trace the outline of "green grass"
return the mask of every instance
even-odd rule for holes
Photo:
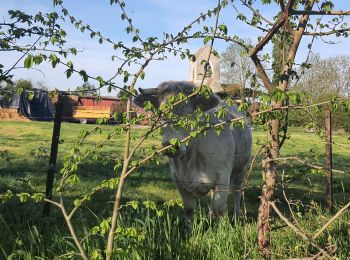
[[[163,206],[164,202],[180,198],[175,186],[170,180],[168,161],[162,156],[157,163],[151,163],[136,172],[128,179],[124,192],[124,203],[133,200],[139,201],[152,200],[165,213],[161,216],[157,216],[155,211],[142,206],[135,209],[123,207],[119,225],[127,229],[117,236],[118,258],[140,259],[242,259],[245,249],[249,259],[259,258],[259,253],[256,243],[256,219],[262,180],[261,174],[260,157],[256,162],[245,193],[248,222],[245,229],[243,224],[232,219],[232,210],[230,206],[228,215],[212,223],[206,217],[210,200],[206,197],[199,201],[200,207],[197,212],[191,236],[186,237],[184,233],[182,213],[179,206],[167,208]],[[51,259],[60,255],[65,259],[77,251],[67,229],[59,210],[53,209],[51,218],[41,219],[42,204],[29,203],[22,204],[15,198],[0,206],[0,258],[27,259]],[[45,190],[47,158],[50,148],[53,123],[41,122],[0,122],[0,193],[10,190],[17,192],[40,192]],[[325,177],[323,173],[314,173],[306,166],[294,163],[279,166],[279,184],[276,191],[277,204],[286,216],[290,217],[282,192],[282,184],[287,195],[293,204],[293,209],[301,226],[311,234],[317,230],[330,216],[324,209]],[[115,158],[122,158],[124,144],[122,135],[113,138],[101,151],[101,156],[95,160],[91,157],[82,163],[77,172],[82,183],[69,189],[67,193],[67,203],[92,188],[103,180],[114,176],[113,167]],[[102,253],[106,242],[106,234],[91,235],[91,228],[110,215],[114,195],[112,191],[105,191],[99,193],[80,210],[74,220],[80,238],[85,238],[83,244],[91,258],[99,249]],[[304,242],[277,218],[272,215],[272,252],[275,259],[306,256],[318,253],[315,249]],[[305,132],[298,128],[290,128],[291,138],[287,140],[281,152],[281,156],[297,156],[304,159],[311,158],[320,164],[324,164],[324,141],[314,134]],[[343,259],[350,255],[350,214],[346,213],[342,218],[337,221],[316,241],[323,247],[332,244],[337,244],[336,256]],[[348,134],[334,135],[333,158],[333,168],[349,172],[350,164],[350,143]],[[58,166],[62,166],[64,156],[79,137],[80,131],[92,129],[93,125],[82,125],[63,122],[61,132],[63,143],[59,145]],[[334,196],[337,209],[350,200],[350,175],[334,173]],[[114,132],[115,126],[102,126],[102,131],[88,137],[82,148],[84,150],[101,141],[110,133]],[[147,153],[147,149],[160,143],[160,137],[156,135],[146,142],[138,156]],[[260,128],[253,132],[254,141],[266,139],[266,135]],[[138,138],[144,133],[145,129],[133,129],[133,137]],[[254,152],[259,147],[254,143]],[[137,142],[133,139],[132,146]]]

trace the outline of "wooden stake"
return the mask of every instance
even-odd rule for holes
[[[54,180],[54,174],[56,170],[56,166],[57,158],[58,148],[60,133],[62,117],[62,109],[63,105],[61,97],[61,94],[58,94],[58,98],[56,106],[56,110],[55,115],[53,132],[52,139],[50,156],[48,172],[47,171],[46,193],[46,198],[51,200],[52,198],[52,192]],[[50,203],[46,202],[45,201],[43,212],[43,216],[49,217],[50,213]]]
[[[325,112],[325,123],[326,153],[326,163],[325,167],[326,171],[326,181],[327,185],[326,200],[328,210],[331,212],[333,211],[333,195],[332,178],[333,180],[332,171],[332,143],[331,122],[331,109],[328,107]]]

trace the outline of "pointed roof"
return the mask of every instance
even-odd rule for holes
[[[210,46],[211,45],[207,44],[205,45],[200,48],[195,52],[195,56],[199,55],[200,54],[206,49],[210,48]]]

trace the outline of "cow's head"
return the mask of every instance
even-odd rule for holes
[[[193,83],[184,81],[168,81],[160,84],[157,88],[139,89],[140,93],[139,95],[135,97],[133,101],[135,105],[139,107],[143,107],[147,101],[151,102],[155,108],[159,108],[162,103],[166,103],[169,97],[182,93],[187,96],[193,93],[195,87]],[[207,111],[219,105],[220,100],[215,94],[211,94],[208,98],[201,95],[195,95],[189,98],[189,100],[180,103],[174,106],[171,112],[176,115],[181,116],[191,114],[199,107],[202,111]],[[174,130],[171,125],[167,125],[164,129],[163,138],[163,145],[167,145],[172,138],[175,138],[180,140],[184,138],[188,135],[188,132],[183,130]],[[176,149],[176,153],[166,154],[170,157],[178,156],[186,153],[186,148],[184,144]]]
[[[134,98],[133,102],[136,106],[140,107],[144,107],[144,105],[147,101],[151,102],[154,107],[158,108],[162,103],[166,103],[169,97],[173,95],[177,95],[182,93],[188,96],[194,91],[194,84],[190,82],[184,81],[168,81],[162,83],[156,88],[151,88],[145,89],[139,88],[140,94]],[[208,97],[205,97],[201,95],[196,95],[190,98],[187,102],[183,102],[175,106],[172,112],[177,115],[183,115],[192,113],[198,106],[204,111],[210,110],[220,104],[220,100],[214,93]]]

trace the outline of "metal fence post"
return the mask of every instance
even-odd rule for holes
[[[56,166],[57,158],[58,148],[60,133],[62,117],[62,109],[63,105],[61,97],[61,93],[59,93],[58,96],[56,107],[55,115],[53,132],[52,137],[51,150],[50,154],[49,167],[47,172],[46,193],[46,198],[51,199],[52,197],[52,192],[54,180],[54,174],[56,170]],[[45,216],[49,216],[50,214],[50,203],[46,202],[45,202],[43,211],[43,215]]]
[[[332,140],[331,119],[331,109],[328,107],[325,112],[325,125],[326,157],[326,166],[325,164],[326,172],[326,181],[327,185],[326,200],[328,210],[331,212],[333,211],[333,190],[332,183],[333,179],[332,172]]]

